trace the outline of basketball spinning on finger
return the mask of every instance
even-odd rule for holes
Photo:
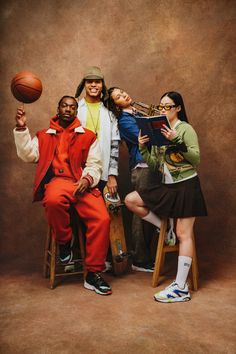
[[[41,95],[42,91],[42,83],[40,79],[33,73],[28,71],[21,71],[15,75],[11,82],[11,91],[14,97],[19,101],[23,103],[32,103],[39,99]]]

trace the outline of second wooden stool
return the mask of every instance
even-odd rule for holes
[[[159,239],[158,239],[156,255],[154,271],[152,279],[152,286],[155,287],[157,286],[161,271],[163,267],[166,253],[173,252],[178,252],[179,250],[179,244],[177,243],[176,245],[172,246],[165,245],[165,238],[167,227],[167,223],[168,219],[162,219],[160,230]],[[191,283],[193,290],[197,290],[198,288],[198,272],[197,257],[196,253],[195,240],[193,236],[194,249],[191,268],[190,272],[191,278]]]

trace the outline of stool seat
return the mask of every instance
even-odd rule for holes
[[[72,261],[66,264],[61,263],[59,257],[59,246],[52,234],[52,228],[49,224],[46,237],[44,257],[43,275],[50,278],[50,288],[54,289],[56,285],[56,278],[61,277],[66,277],[76,275],[83,275],[83,279],[86,275],[85,262],[85,242],[82,229],[82,225],[75,210],[71,208],[70,212],[71,220],[71,226],[73,231],[74,239],[74,243],[72,247],[73,253],[73,257]]]
[[[165,245],[165,238],[167,227],[167,223],[168,219],[164,218],[161,222],[160,232],[158,241],[156,254],[154,271],[152,279],[152,286],[155,287],[159,284],[158,283],[160,276],[161,271],[164,265],[165,257],[166,253],[175,252],[179,252],[179,245],[178,243],[173,246],[171,246]],[[193,234],[193,242],[194,246],[193,249],[193,254],[192,263],[190,271],[190,281],[192,289],[196,291],[198,288],[198,277],[199,275],[198,270],[196,250],[195,239]]]

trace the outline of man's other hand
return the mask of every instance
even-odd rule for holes
[[[87,179],[83,178],[82,179],[78,181],[75,183],[73,184],[77,187],[76,188],[73,194],[74,196],[78,196],[83,194],[89,186],[89,183]]]

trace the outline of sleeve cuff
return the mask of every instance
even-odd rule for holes
[[[82,179],[86,179],[88,181],[89,185],[89,187],[92,185],[94,180],[93,181],[93,177],[88,174],[84,176],[83,175]]]
[[[180,151],[183,152],[187,152],[187,147],[183,140],[179,137],[178,136],[172,140],[177,146]]]

